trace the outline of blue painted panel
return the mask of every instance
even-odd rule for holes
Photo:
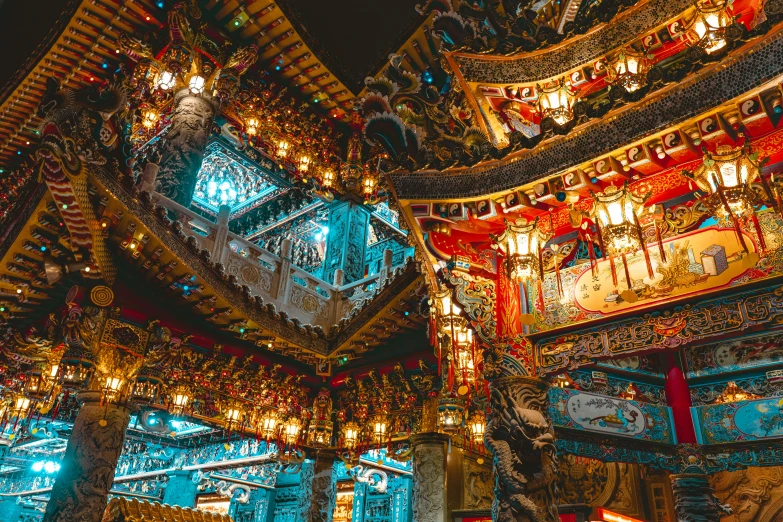
[[[720,404],[714,404],[691,408],[692,415],[696,429],[698,442],[702,444],[718,444],[770,439],[783,437],[783,398],[775,398]]]

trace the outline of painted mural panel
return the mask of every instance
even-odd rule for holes
[[[550,406],[550,414],[555,425],[560,427],[672,444],[676,442],[670,411],[668,407],[646,403],[641,403],[594,394],[571,389],[553,388],[549,390]]]
[[[783,437],[783,398],[773,398],[733,403],[715,404],[692,408],[692,414],[696,428],[698,441],[702,444],[717,444],[758,440]]]
[[[648,249],[655,277],[649,278],[645,257],[641,251],[625,258],[631,281],[627,281],[622,259],[614,259],[617,286],[613,283],[612,268],[609,259],[597,262],[597,278],[588,270],[577,279],[573,288],[575,305],[588,312],[599,313],[603,315],[635,309],[669,299],[687,296],[727,286],[754,267],[758,260],[758,255],[753,252],[744,256],[733,229],[711,228],[692,232],[664,242],[663,247],[667,258],[663,261],[657,248]],[[749,246],[754,243],[749,236],[746,241]]]
[[[697,377],[731,372],[751,368],[778,365],[783,361],[783,332],[778,334],[733,340],[710,345],[697,347],[686,352],[689,377]]]

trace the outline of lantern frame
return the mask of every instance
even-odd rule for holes
[[[643,239],[641,235],[638,220],[644,209],[644,204],[650,195],[636,196],[629,188],[627,181],[621,188],[611,185],[606,187],[603,192],[598,193],[591,191],[593,199],[593,207],[590,213],[595,222],[599,224],[604,255],[621,256],[634,253],[644,247]]]
[[[493,238],[505,257],[509,276],[514,282],[528,282],[534,280],[537,276],[543,278],[543,266],[541,260],[541,252],[545,244],[551,238],[551,233],[543,234],[540,229],[538,216],[531,222],[523,218],[519,218],[513,223],[506,221],[506,229],[501,235]]]
[[[706,54],[711,55],[727,48],[730,40],[727,34],[727,28],[734,24],[735,19],[731,13],[732,7],[730,2],[726,0],[696,0],[695,5],[695,11],[694,16],[688,24],[684,32],[687,41],[691,47],[697,47],[703,50]]]
[[[621,87],[629,94],[637,91],[643,88],[647,85],[647,74],[652,63],[645,52],[639,52],[627,46],[621,50],[610,63],[607,69],[607,82],[614,86],[615,85]]]
[[[551,118],[557,125],[562,126],[566,125],[574,119],[574,114],[573,107],[576,99],[575,94],[571,92],[570,86],[566,84],[565,77],[561,77],[560,79],[544,86],[540,85],[535,86],[538,96],[537,104],[539,113],[545,118]]]

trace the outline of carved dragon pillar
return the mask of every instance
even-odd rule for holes
[[[327,237],[327,246],[324,260],[322,278],[332,283],[336,269],[341,269],[344,274],[344,285],[364,278],[365,256],[368,229],[370,221],[370,212],[363,206],[349,201],[333,203],[329,210],[329,231]]]
[[[171,124],[162,145],[160,166],[156,181],[158,192],[185,207],[189,206],[194,192],[198,173],[201,167],[205,150],[214,118],[218,108],[216,103],[207,95],[192,95],[187,88],[175,94],[174,109],[171,116]]]
[[[312,478],[307,483],[303,480],[300,487],[309,489],[309,506],[305,507],[304,519],[308,522],[331,522],[336,503],[337,485],[337,478],[334,466],[336,455],[333,451],[320,450],[315,456],[313,465]],[[300,492],[300,498],[305,495]]]
[[[680,455],[682,473],[670,475],[676,515],[678,522],[711,522],[720,520],[724,515],[732,514],[731,508],[727,505],[720,504],[709,481],[703,466],[703,458],[697,446],[692,444],[683,444],[677,447]]]
[[[121,453],[131,413],[129,408],[119,405],[101,403],[101,393],[92,391],[79,392],[78,398],[81,407],[68,442],[61,469],[54,484],[43,520],[45,522],[100,522],[108,502],[108,494],[112,485],[118,460]]]
[[[489,382],[491,414],[486,427],[484,442],[493,457],[493,472],[495,483],[493,507],[493,520],[497,522],[559,522],[557,507],[558,498],[557,483],[558,463],[553,425],[548,417],[548,384],[536,376],[532,344],[522,334],[522,325],[519,302],[519,288],[500,273],[495,281],[451,270],[445,273],[448,283],[453,287],[455,300],[464,308],[478,337],[486,348],[483,355],[483,375]]]
[[[447,475],[446,471],[448,435],[435,432],[417,434],[410,437],[410,443],[413,449],[413,521],[418,522],[444,522],[448,520],[446,481]]]

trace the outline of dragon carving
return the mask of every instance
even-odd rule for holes
[[[492,454],[495,484],[495,497],[493,503],[493,520],[500,522],[555,522],[559,520],[557,512],[557,480],[558,464],[553,426],[543,414],[547,407],[547,385],[538,379],[513,376],[497,379],[491,384],[492,416],[486,428],[484,443]]]

